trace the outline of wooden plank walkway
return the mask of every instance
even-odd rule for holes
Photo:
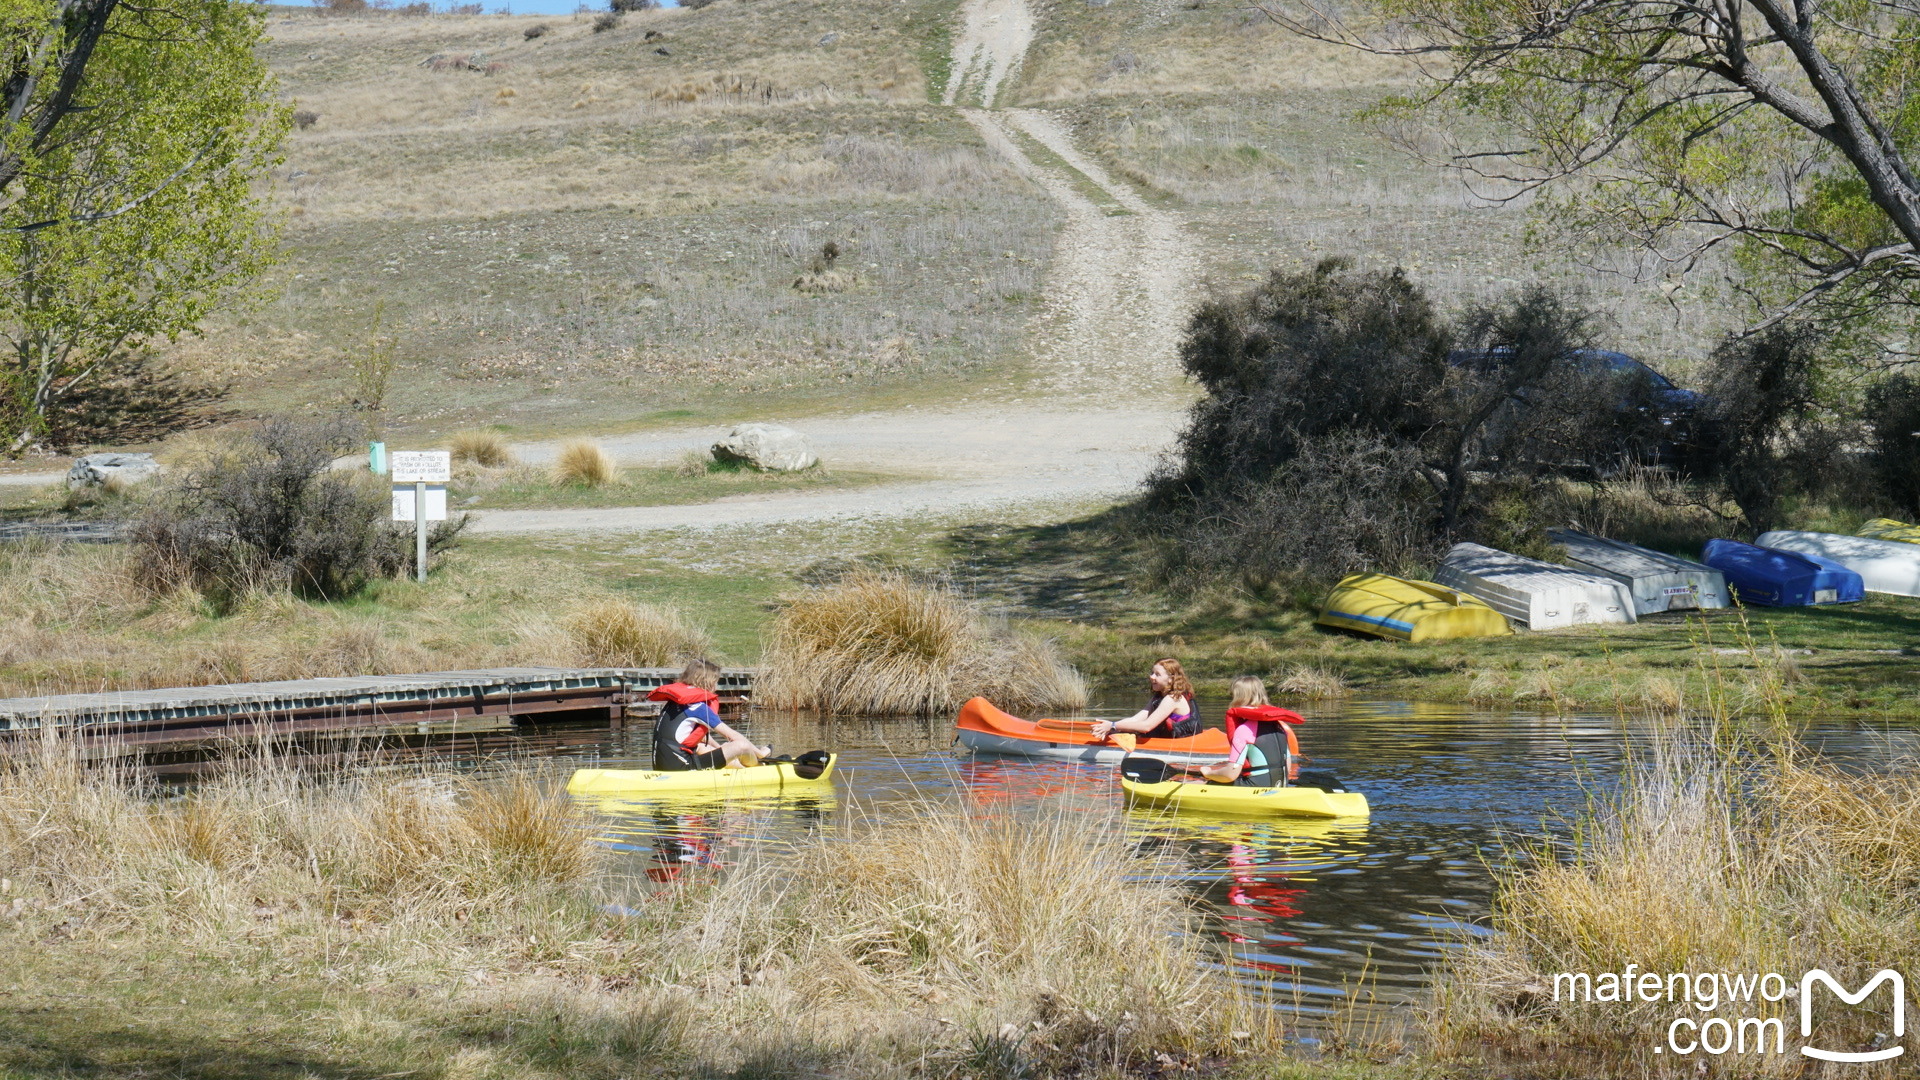
[[[581,669],[518,667],[482,670],[266,682],[0,699],[0,740],[9,741],[52,731],[91,744],[107,742],[132,746],[266,736],[337,732],[434,734],[494,730],[525,720],[588,720],[619,726],[631,715],[653,715],[658,709],[643,700],[649,691],[678,677],[679,668],[615,668]],[[749,701],[754,674],[751,669],[728,669],[721,677],[719,690],[725,711],[736,712]]]

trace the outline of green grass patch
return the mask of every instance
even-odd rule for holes
[[[1039,167],[1058,173],[1077,192],[1100,208],[1107,216],[1124,216],[1132,213],[1107,190],[1046,145],[1018,128],[1008,127],[1007,132],[1025,154]]]

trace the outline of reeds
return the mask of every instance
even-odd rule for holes
[[[606,598],[579,606],[566,617],[562,624],[572,646],[575,663],[587,666],[628,667],[660,667],[680,664],[691,658],[710,656],[714,645],[706,632],[688,621],[678,609]]]
[[[552,474],[555,483],[597,487],[613,482],[617,475],[616,467],[611,457],[596,443],[590,440],[580,439],[567,442],[560,449],[553,466]]]
[[[1276,686],[1274,691],[1281,696],[1314,700],[1334,700],[1346,697],[1351,692],[1343,675],[1329,667],[1314,665],[1294,665]]]
[[[1620,972],[1629,964],[1652,973],[1782,973],[1791,984],[1810,968],[1824,967],[1851,984],[1883,966],[1911,971],[1920,957],[1911,929],[1920,915],[1920,779],[1905,771],[1860,777],[1811,760],[1792,742],[1751,738],[1722,723],[1707,729],[1681,729],[1661,744],[1618,794],[1584,814],[1567,846],[1540,843],[1516,852],[1503,873],[1492,926],[1500,933],[1471,945],[1443,967],[1430,1023],[1437,1053],[1486,1055],[1505,1066],[1533,1062],[1585,1060],[1587,1075],[1693,1075],[1701,1058],[1653,1052],[1674,1016],[1705,1017],[1690,1005],[1659,1001],[1573,1002],[1553,999],[1554,974]],[[1851,1049],[1872,1039],[1874,1016],[1822,1001],[1818,1022],[1825,1041]],[[1800,1076],[1800,1057],[1791,1053],[1714,1058],[1716,1076]],[[1794,1019],[1795,1004],[1754,1000],[1720,1004],[1717,1016]]]
[[[1185,1069],[1241,1051],[1272,1052],[1271,1027],[1226,975],[1181,888],[1146,864],[1112,823],[1064,811],[1023,818],[972,818],[963,806],[928,806],[884,822],[856,818],[787,850],[764,848],[730,871],[693,870],[672,885],[622,876],[578,809],[537,772],[513,769],[492,778],[374,771],[317,781],[269,755],[174,799],[110,769],[90,768],[59,746],[0,766],[0,919],[33,948],[12,954],[9,975],[64,971],[81,954],[111,965],[138,956],[148,992],[172,1000],[168,977],[218,989],[227,1017],[255,977],[228,961],[257,956],[288,991],[363,1009],[347,987],[374,984],[382,1007],[411,1000],[461,1021],[498,1012],[502,1029],[560,1076],[600,1062],[590,1075],[953,1075],[990,1057],[1027,1076]],[[241,1060],[258,1050],[237,1027],[230,1050]],[[523,1075],[509,1058],[481,1076]],[[725,1016],[695,1035],[686,1017]]]
[[[932,715],[947,712],[972,695],[986,696],[1010,708],[1079,708],[1086,702],[1086,684],[1062,659],[1053,643],[990,622],[947,585],[922,583],[901,572],[859,570],[832,584],[815,587],[787,597],[771,628],[755,699],[770,706],[831,712],[888,715]]]
[[[487,468],[501,468],[512,464],[514,459],[506,440],[498,432],[482,429],[471,429],[457,432],[451,437],[449,443],[453,462],[469,462]]]

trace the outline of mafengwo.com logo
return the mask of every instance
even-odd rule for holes
[[[1893,969],[1881,969],[1852,991],[1826,970],[1812,968],[1794,984],[1780,973],[1642,973],[1635,964],[1620,972],[1555,974],[1553,981],[1553,1001],[1569,1003],[1667,1003],[1677,1007],[1653,1053],[1719,1056],[1729,1054],[1796,1054],[1828,1062],[1855,1063],[1882,1061],[1903,1055],[1907,994],[1904,976]],[[1828,993],[1846,1005],[1867,1007],[1876,1013],[1875,1033],[1865,1046],[1839,1046],[1835,1034],[1818,1032],[1814,1014],[1817,997]],[[1790,1043],[1786,1019],[1763,1005],[1783,1002],[1797,997],[1798,1039]],[[1724,1005],[1745,1013],[1756,1001],[1776,1016],[1714,1016]],[[1884,987],[1885,998],[1874,997]]]

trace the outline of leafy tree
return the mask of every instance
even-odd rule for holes
[[[1788,494],[1809,492],[1827,486],[1842,467],[1842,445],[1848,433],[1843,418],[1826,405],[1836,396],[1826,384],[1831,366],[1823,361],[1831,340],[1810,324],[1776,325],[1751,335],[1730,337],[1711,356],[1703,383],[1711,411],[1713,470],[1725,492],[1739,508],[1748,528],[1757,534],[1779,526],[1781,500]]]
[[[0,365],[0,411],[13,452],[47,435],[62,407],[70,407],[96,385],[96,373],[124,365],[154,342],[190,332],[212,308],[241,296],[273,258],[273,239],[254,181],[274,162],[290,117],[273,99],[275,83],[257,52],[265,27],[261,9],[231,0],[183,0],[160,8],[90,0],[14,2],[0,9],[0,42],[10,51],[12,123],[0,136],[0,329],[11,348]]]
[[[1479,181],[1482,194],[1507,200],[1539,194],[1548,221],[1569,235],[1638,246],[1669,272],[1683,274],[1723,249],[1744,273],[1737,285],[1756,305],[1754,330],[1803,312],[1839,323],[1875,316],[1912,317],[1920,295],[1920,179],[1912,160],[1920,129],[1920,6],[1912,0],[1570,0],[1556,5],[1500,0],[1374,0],[1366,25],[1326,14],[1310,0],[1270,0],[1269,16],[1309,36],[1417,59],[1434,81],[1429,93],[1388,101],[1381,114],[1395,118],[1450,105],[1493,122],[1465,127],[1485,137],[1450,144],[1441,159]]]

